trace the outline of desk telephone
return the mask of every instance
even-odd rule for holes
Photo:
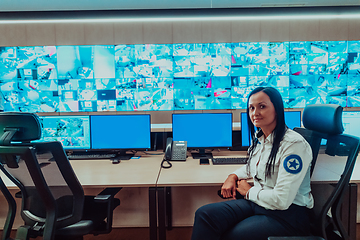
[[[173,141],[171,137],[167,138],[167,141],[165,153],[165,159],[168,161],[184,161],[186,160],[187,152],[187,141]]]

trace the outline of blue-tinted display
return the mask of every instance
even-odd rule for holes
[[[243,147],[247,147],[250,145],[251,139],[247,122],[247,113],[243,112],[241,114],[241,139],[242,145]],[[287,126],[291,129],[293,129],[295,127],[301,127],[301,112],[299,111],[286,111],[285,114],[285,122]]]
[[[148,149],[151,147],[150,142],[151,125],[150,124],[150,115],[90,115],[91,129],[91,149],[107,149],[111,150],[122,149],[128,150],[139,149]]]
[[[344,129],[344,133],[355,136],[360,137],[360,123],[359,125],[360,119],[360,112],[358,111],[344,111],[343,114],[343,119],[342,117]]]
[[[360,41],[303,41],[299,42],[269,42],[161,44],[56,46],[0,47],[0,88],[3,93],[5,111],[38,112],[75,112],[191,110],[228,109],[246,109],[246,100],[251,90],[258,86],[269,86],[277,88],[283,97],[285,108],[303,108],[309,104],[333,103],[346,107],[360,107],[360,84],[358,80],[360,73]]]
[[[195,113],[193,114],[172,114],[172,121],[173,141],[187,141],[187,147],[192,148],[201,148],[224,147],[232,147],[232,113]]]
[[[42,127],[42,136],[40,140],[45,142],[52,141],[60,141],[65,149],[67,150],[86,149],[84,150],[90,149],[90,127],[89,116],[65,116],[39,116]]]

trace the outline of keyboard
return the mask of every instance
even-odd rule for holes
[[[87,153],[85,154],[70,154],[68,155],[68,159],[73,160],[92,159],[110,159],[116,157],[116,153]]]
[[[235,164],[246,164],[248,159],[248,157],[214,157],[216,158],[212,158],[212,161],[213,165],[218,165]]]

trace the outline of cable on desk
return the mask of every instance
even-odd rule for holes
[[[171,168],[172,167],[172,163],[164,157],[164,158],[161,163],[161,167],[164,168]],[[168,165],[164,165],[164,164],[166,161]]]

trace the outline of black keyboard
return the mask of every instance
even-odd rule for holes
[[[216,158],[212,158],[212,161],[213,165],[218,165],[235,164],[246,164],[248,159],[248,157],[214,157]]]
[[[116,157],[116,153],[88,153],[86,154],[70,154],[68,155],[68,159],[73,160],[92,159],[108,159]]]

